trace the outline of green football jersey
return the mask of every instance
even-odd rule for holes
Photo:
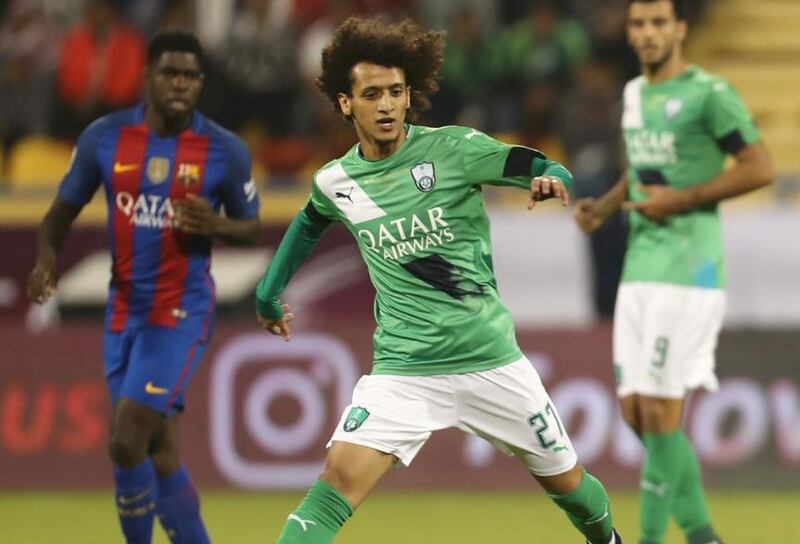
[[[506,185],[529,188],[532,164],[548,163],[538,151],[499,142],[474,129],[453,126],[437,128],[407,125],[407,139],[393,155],[374,162],[361,157],[358,144],[342,157],[326,165],[315,174],[309,205],[327,219],[343,223],[356,239],[376,292],[374,310],[377,327],[374,334],[374,374],[424,375],[471,372],[498,367],[521,358],[511,317],[499,297],[493,270],[489,222],[483,203],[481,184]],[[558,163],[551,163],[566,173],[566,184],[571,177]]]
[[[664,82],[649,85],[643,75],[629,82],[624,90],[624,108],[622,123],[628,166],[629,191],[628,198],[633,201],[645,200],[645,196],[637,188],[637,184],[664,184],[677,188],[684,188],[707,182],[722,172],[726,154],[733,154],[759,139],[759,134],[748,111],[734,89],[725,81],[694,66],[689,66],[684,72]],[[717,206],[709,206],[669,217],[662,223],[657,223],[634,211],[630,213],[630,229],[622,281],[657,282],[709,288],[720,288],[725,286],[725,271]]]

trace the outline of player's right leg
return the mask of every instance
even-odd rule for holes
[[[112,461],[116,491],[117,510],[122,530],[128,544],[150,544],[152,537],[152,530],[158,492],[156,473],[148,455],[148,446],[152,437],[164,423],[161,413],[136,401],[122,397],[115,402],[113,411],[109,442],[109,454]]]
[[[129,367],[129,360],[135,337],[135,331],[127,330],[120,332],[106,332],[104,339],[104,355],[105,373],[113,407],[109,441],[109,453],[113,466],[116,494],[116,506],[122,531],[128,544],[146,544],[151,542],[157,492],[156,473],[147,454],[148,445],[157,428],[163,424],[163,417],[160,412],[149,408],[133,400],[121,397],[121,392]]]
[[[449,378],[445,376],[424,376],[416,377],[371,375],[362,377],[354,389],[351,406],[346,407],[328,446],[329,450],[323,472],[295,511],[289,515],[279,538],[278,544],[327,544],[332,542],[340,528],[388,470],[398,463],[408,466],[430,436],[433,431],[454,425],[457,419],[455,402]]]

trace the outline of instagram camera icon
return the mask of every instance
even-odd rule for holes
[[[325,458],[324,446],[343,409],[347,406],[360,371],[353,355],[346,345],[334,337],[326,334],[303,334],[295,336],[289,344],[277,337],[254,333],[234,337],[222,348],[212,363],[210,386],[210,449],[220,473],[237,486],[254,489],[306,487],[319,473]],[[287,412],[294,415],[287,421],[285,417]]]

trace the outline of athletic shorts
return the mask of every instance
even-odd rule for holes
[[[568,471],[576,465],[577,457],[557,412],[536,371],[527,359],[523,359],[498,368],[470,373],[426,376],[370,375],[361,377],[354,390],[351,404],[345,409],[328,446],[337,441],[356,444],[394,455],[402,465],[408,466],[434,431],[455,427],[484,438],[505,453],[519,458],[533,475],[552,476]]]
[[[621,284],[618,292],[614,319],[613,348],[617,392],[620,397],[635,394],[674,399],[683,398],[689,390],[701,387],[711,391],[718,389],[718,382],[715,372],[715,349],[725,310],[726,295],[722,290],[654,283],[633,282]]]
[[[105,374],[113,405],[121,397],[132,399],[167,415],[176,410],[182,410],[185,405],[184,392],[202,357],[210,335],[198,330],[196,335],[163,326],[138,326],[119,332],[106,331],[104,339],[104,352]]]

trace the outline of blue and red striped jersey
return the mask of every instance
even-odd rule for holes
[[[104,187],[108,209],[108,232],[112,258],[112,276],[106,314],[106,328],[115,331],[143,324],[185,328],[204,327],[214,309],[214,287],[210,272],[211,241],[208,237],[189,235],[174,227],[174,203],[192,194],[204,197],[219,214],[221,206],[229,218],[257,218],[259,205],[257,192],[251,173],[249,152],[238,138],[198,112],[194,113],[188,128],[176,136],[162,137],[150,130],[144,122],[144,105],[100,118],[83,131],[78,141],[70,167],[59,188],[59,196],[66,201],[81,207],[89,202],[100,184]]]

